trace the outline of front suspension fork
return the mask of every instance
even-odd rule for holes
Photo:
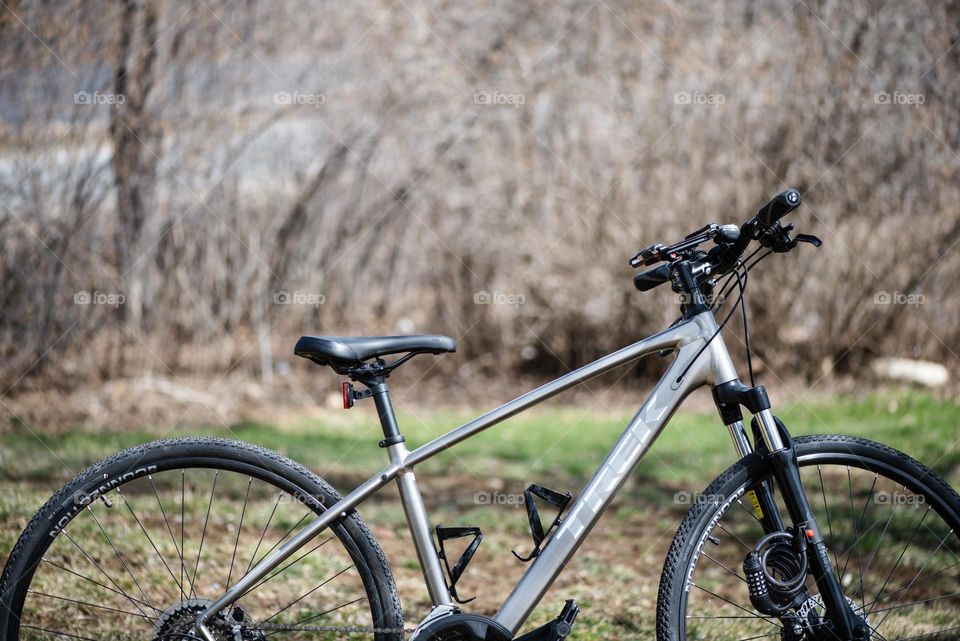
[[[796,526],[798,534],[806,539],[808,552],[808,569],[816,584],[829,620],[833,622],[837,636],[841,639],[859,640],[867,638],[868,631],[863,620],[856,614],[844,595],[821,532],[801,482],[796,452],[783,424],[770,415],[771,425],[765,426],[763,420],[758,421],[760,430],[775,429],[787,439],[781,450],[767,452],[767,462],[792,522]]]
[[[756,447],[762,451],[774,481],[798,535],[805,538],[807,545],[808,571],[813,577],[823,602],[827,617],[834,625],[837,638],[856,641],[868,638],[868,629],[863,621],[853,610],[843,593],[818,524],[802,485],[796,453],[792,441],[783,423],[773,416],[763,387],[748,388],[736,381],[714,389],[715,400],[739,455],[744,458],[752,451],[744,430],[739,405],[743,405],[755,415],[752,425]],[[750,498],[756,516],[766,534],[784,531],[786,527],[773,495],[773,489],[767,480],[750,489],[753,494]]]

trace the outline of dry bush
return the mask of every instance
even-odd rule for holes
[[[0,22],[0,194],[3,386],[60,385],[139,374],[219,374],[242,369],[268,382],[300,333],[444,332],[459,338],[462,352],[432,371],[465,376],[511,370],[541,376],[565,370],[660,328],[678,312],[671,292],[633,293],[626,258],[647,243],[674,240],[707,222],[741,222],[775,192],[794,185],[805,193],[805,207],[791,219],[827,242],[817,255],[810,248],[769,260],[750,279],[753,342],[762,361],[780,372],[817,378],[830,369],[854,373],[875,354],[925,357],[955,366],[960,300],[954,291],[960,224],[957,172],[960,10],[956,2],[627,2],[272,2],[205,1],[198,3],[76,1],[12,3]],[[73,304],[77,293],[123,294],[123,305]],[[124,105],[77,104],[77,92],[124,95]],[[922,305],[877,304],[879,292],[922,295]],[[922,106],[898,103],[920,95]]]

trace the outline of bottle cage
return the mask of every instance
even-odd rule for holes
[[[444,527],[439,524],[435,527],[439,547],[438,556],[442,561],[446,571],[448,583],[448,591],[452,599],[461,605],[473,601],[476,596],[462,601],[456,590],[456,584],[476,552],[483,538],[480,528],[476,526],[466,526]],[[451,569],[443,543],[447,540],[461,538],[471,536],[472,540]]]
[[[523,562],[528,562],[537,557],[542,549],[542,543],[560,523],[563,512],[573,497],[570,493],[561,493],[537,484],[531,484],[524,492],[524,502],[527,512],[529,525],[534,545],[533,549],[528,556],[522,556],[515,551],[511,551],[516,558]],[[544,531],[536,503],[535,497],[538,497],[558,510],[556,517],[549,527]]]

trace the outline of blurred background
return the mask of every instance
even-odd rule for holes
[[[786,379],[870,379],[877,357],[923,358],[956,370],[960,224],[958,168],[960,6],[952,2],[592,2],[262,2],[239,0],[5,2],[0,20],[0,224],[2,228],[1,388],[13,397],[34,390],[68,391],[123,380],[190,396],[194,378],[242,381],[229,387],[254,396],[290,394],[286,374],[321,374],[292,361],[292,345],[301,334],[437,332],[459,339],[458,355],[418,366],[436,384],[521,376],[536,380],[561,373],[661,328],[678,314],[675,294],[634,292],[625,258],[647,244],[672,241],[708,222],[741,223],[772,195],[792,185],[804,192],[804,206],[790,220],[826,243],[767,261],[751,280],[750,315],[759,365]],[[625,381],[648,379],[661,365],[653,361],[628,374]]]
[[[960,344],[960,180],[960,3],[954,1],[722,0],[578,0],[558,2],[395,0],[354,2],[261,0],[2,0],[0,10],[0,371],[4,475],[21,493],[5,506],[5,549],[39,503],[61,481],[112,449],[173,433],[222,433],[301,453],[309,465],[347,486],[372,471],[376,452],[368,407],[342,418],[336,377],[291,356],[300,334],[445,333],[459,340],[457,355],[417,359],[393,377],[405,419],[420,441],[526,389],[662,328],[678,315],[677,297],[665,287],[645,295],[633,290],[627,258],[651,243],[673,241],[709,222],[740,223],[787,186],[800,188],[805,202],[788,220],[825,243],[766,260],[750,279],[748,305],[757,376],[793,414],[798,431],[883,432],[956,481],[956,377]],[[579,424],[594,427],[597,462],[665,363],[654,357],[597,383],[566,401],[587,411],[554,410],[531,423],[557,448],[545,461],[540,446],[495,440],[444,465],[472,467],[466,477],[493,492],[538,470],[576,489],[593,467],[582,468]],[[708,479],[677,442],[661,450],[650,479],[665,498]],[[706,393],[685,425],[715,430],[708,472],[719,472],[731,459]],[[360,439],[373,450],[358,471],[343,460]],[[742,331],[733,319],[727,343],[740,359]],[[617,611],[649,612],[650,592]],[[655,547],[643,571],[656,578],[663,551]],[[623,536],[632,541],[641,527],[629,512]],[[449,415],[426,409],[431,401],[454,409]]]

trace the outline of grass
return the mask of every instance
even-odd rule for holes
[[[513,560],[509,550],[527,551],[530,545],[520,493],[530,481],[577,493],[631,418],[631,412],[612,409],[586,412],[579,408],[557,407],[527,412],[466,442],[417,469],[433,522],[480,525],[485,534],[483,547],[460,583],[461,594],[480,594],[470,610],[491,614],[526,567]],[[552,617],[564,598],[576,597],[584,609],[575,636],[582,639],[653,635],[656,584],[670,537],[688,505],[677,497],[700,490],[734,460],[729,437],[715,414],[689,412],[676,415],[597,529],[545,599],[532,620],[542,622]],[[884,442],[930,465],[955,485],[960,484],[960,404],[904,390],[878,395],[826,398],[778,410],[793,434],[836,433],[858,435]],[[157,438],[165,432],[149,428],[107,432],[85,425],[57,435],[39,435],[14,422],[5,430],[0,449],[0,468],[5,488],[0,500],[0,550],[9,550],[30,516],[50,493],[75,473],[108,453]],[[189,434],[223,436],[253,442],[282,452],[312,468],[345,492],[384,465],[383,453],[376,445],[375,416],[362,406],[322,422],[304,419],[281,425],[251,423],[190,429]],[[391,490],[362,506],[361,512],[386,551],[398,580],[409,623],[415,622],[428,604],[405,531],[403,515]],[[426,441],[473,417],[468,411],[443,410],[427,412],[401,412],[400,421],[410,447]],[[206,494],[199,490],[190,500],[202,514]],[[270,513],[270,502],[257,505],[257,518]],[[144,576],[162,576],[166,568],[154,568]],[[222,524],[224,533],[236,524],[227,520]],[[296,522],[289,516],[272,524]],[[876,531],[863,538],[872,545]],[[208,545],[229,547],[229,540]]]

